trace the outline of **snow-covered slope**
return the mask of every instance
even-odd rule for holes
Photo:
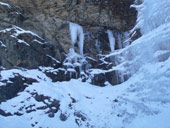
[[[143,35],[129,46],[119,51],[115,51],[105,57],[117,56],[120,58],[118,67],[113,67],[114,69],[118,68],[122,68],[122,74],[129,74],[131,77],[125,82],[116,86],[109,85],[105,87],[99,87],[89,84],[88,82],[84,83],[79,80],[71,80],[67,82],[54,82],[43,73],[43,66],[41,70],[14,69],[1,71],[1,81],[7,81],[9,84],[11,79],[17,74],[26,78],[36,79],[36,81],[31,84],[27,84],[25,90],[21,92],[15,97],[0,104],[0,128],[28,128],[32,127],[39,128],[76,128],[80,127],[85,128],[170,128],[169,118],[170,120],[170,21],[168,20],[170,8],[170,0],[143,0],[143,4],[136,6],[139,12],[137,28],[141,28]],[[5,86],[4,83],[0,83],[0,86]]]
[[[84,127],[111,128],[119,128],[124,127],[128,128],[135,127],[140,128],[144,127],[151,128],[149,127],[159,128],[161,127],[168,128],[170,124],[168,123],[170,110],[170,84],[169,86],[170,80],[170,58],[167,61],[154,64],[148,64],[142,67],[138,73],[137,73],[126,82],[120,85],[116,86],[109,86],[102,88],[91,85],[87,83],[83,83],[78,80],[72,80],[68,82],[58,82],[54,83],[47,77],[43,74],[37,70],[22,71],[18,70],[14,70],[2,71],[1,73],[4,77],[1,79],[7,79],[9,76],[12,77],[13,72],[18,73],[26,77],[30,77],[38,80],[38,83],[35,83],[26,88],[24,92],[22,92],[16,97],[6,102],[1,103],[0,108],[4,110],[6,114],[7,113],[11,113],[6,117],[0,116],[1,128],[10,128],[15,127],[20,128],[24,127],[28,128],[35,125],[35,127],[46,127],[53,128],[57,127],[68,128]],[[60,102],[55,104],[54,101],[58,101]],[[154,124],[155,120],[158,124]]]

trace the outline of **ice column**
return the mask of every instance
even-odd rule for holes
[[[84,41],[84,36],[83,29],[80,25],[73,23],[70,22],[69,26],[70,28],[70,32],[72,43],[73,48],[75,44],[78,43],[80,54],[83,55],[83,51]]]
[[[108,37],[110,45],[111,52],[113,52],[115,49],[115,39],[111,30],[107,30]]]
[[[119,49],[123,48],[122,43],[122,35],[118,33],[117,36],[118,43],[117,41],[118,47]]]

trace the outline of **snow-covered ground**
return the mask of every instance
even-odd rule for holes
[[[41,72],[37,70],[19,71],[21,70],[12,70],[2,71],[2,79],[8,79],[8,77],[13,77],[12,73],[18,73],[23,76],[33,78],[38,80],[38,83],[35,83],[26,88],[24,92],[22,92],[16,97],[0,104],[0,108],[12,114],[17,112],[21,114],[21,116],[10,116],[6,117],[0,116],[0,120],[1,128],[24,128],[22,127],[29,128],[33,125],[37,128],[41,127],[46,128],[46,127],[53,128],[59,127],[66,128],[86,127],[105,128],[119,128],[123,127],[128,128],[144,128],[142,127],[151,128],[151,127],[158,128],[169,128],[170,126],[169,120],[170,116],[170,58],[164,62],[161,62],[153,64],[148,64],[144,66],[134,75],[126,82],[117,86],[107,86],[102,88],[92,85],[88,83],[83,83],[78,80],[72,80],[68,82],[58,82],[54,83],[47,77]],[[47,115],[49,108],[45,109],[37,109],[46,105],[44,102],[38,102],[32,94],[36,93],[39,95],[43,95],[47,97],[50,97],[50,101],[59,100],[60,104],[59,110],[52,119]],[[61,114],[65,114],[66,118],[66,121],[61,121]],[[75,115],[76,113],[80,113],[83,117]],[[33,110],[31,113],[27,112],[28,109]],[[45,102],[49,102],[47,99]],[[28,107],[32,105],[34,107]]]
[[[119,85],[115,86],[98,87],[88,83],[84,83],[79,80],[73,80],[66,82],[54,82],[39,70],[22,70],[18,69],[6,70],[1,71],[1,80],[9,80],[9,77],[13,77],[13,73],[17,73],[25,77],[36,79],[38,82],[28,86],[24,91],[19,93],[16,97],[0,104],[0,109],[5,110],[6,113],[10,113],[15,116],[9,116],[5,117],[0,115],[0,128],[29,128],[34,126],[36,128],[76,128],[80,127],[85,128],[170,128],[170,121],[169,123],[170,115],[170,19],[169,21],[170,13],[170,0],[144,0],[142,5],[135,6],[139,11],[137,28],[141,28],[143,36],[135,41],[129,46],[121,50],[114,52],[107,56],[116,55],[121,55],[123,59],[118,67],[121,67],[131,75],[129,80]],[[56,105],[52,106],[48,105],[55,101],[59,101],[59,108]],[[58,109],[51,119],[50,117],[50,111],[54,110]],[[37,100],[35,95],[43,96],[45,100]],[[0,82],[0,86],[4,85]]]

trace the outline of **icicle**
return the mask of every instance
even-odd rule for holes
[[[123,46],[124,48],[130,45],[130,37],[128,33],[129,32],[126,32],[122,35],[124,35],[124,39]]]
[[[101,54],[102,54],[102,52],[100,48],[100,45],[98,40],[96,40],[95,46],[97,50],[98,53]]]
[[[107,32],[109,40],[111,52],[113,52],[115,49],[115,39],[111,30],[107,30]]]
[[[118,43],[118,47],[119,49],[123,48],[122,43],[122,38],[121,34],[118,33],[117,35]]]
[[[73,48],[75,44],[78,43],[79,48],[81,56],[82,54],[83,56],[83,51],[84,41],[84,37],[83,28],[79,25],[74,23],[70,23],[69,25],[70,29],[70,32],[72,43]]]

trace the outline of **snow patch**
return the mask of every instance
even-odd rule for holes
[[[1,41],[0,42],[0,46],[5,47],[7,46]]]
[[[0,2],[0,5],[4,6],[8,6],[6,7],[10,8],[12,7],[8,4],[3,2]]]

